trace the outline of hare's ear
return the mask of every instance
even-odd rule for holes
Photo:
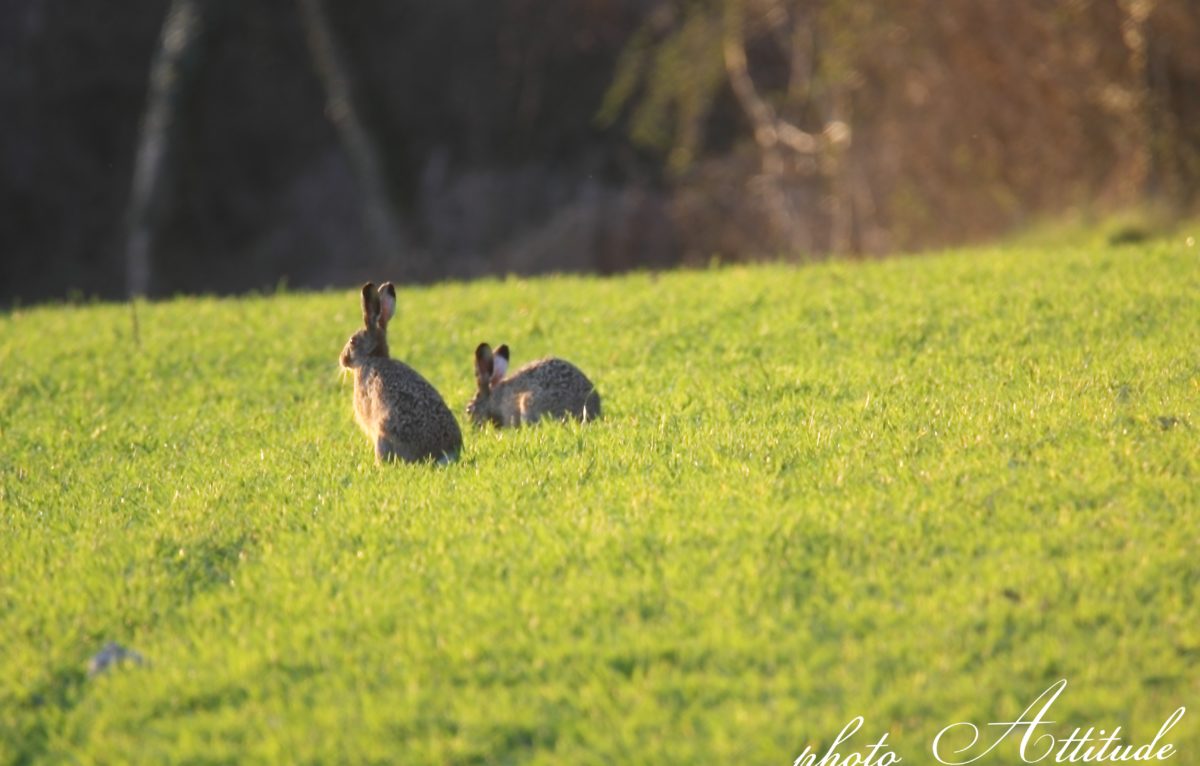
[[[482,343],[476,348],[475,355],[475,369],[477,382],[480,388],[485,390],[490,387],[490,382],[493,374],[494,362],[494,357],[490,346],[486,343]]]
[[[364,325],[368,328],[374,327],[378,320],[380,313],[380,304],[379,297],[376,291],[375,286],[372,282],[367,282],[361,287],[363,317]]]
[[[380,307],[379,326],[384,329],[395,313],[396,301],[396,293],[393,283],[389,282],[384,283],[379,287],[378,296]]]
[[[496,349],[493,359],[493,369],[491,377],[491,385],[495,385],[501,381],[507,373],[509,358],[509,349],[507,345],[501,345]]]

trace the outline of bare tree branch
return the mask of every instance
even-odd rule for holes
[[[177,113],[193,67],[187,66],[203,27],[202,4],[194,0],[173,0],[164,21],[157,50],[152,63],[146,107],[140,128],[129,204],[125,253],[126,287],[130,298],[146,295],[152,280],[152,252],[160,215]]]
[[[325,90],[328,115],[337,130],[348,158],[361,185],[366,205],[365,217],[368,236],[379,258],[389,261],[396,259],[404,249],[402,232],[380,163],[380,153],[373,139],[361,120],[354,103],[349,72],[320,0],[297,0],[315,68]],[[409,277],[419,270],[416,264],[409,263]]]
[[[820,142],[817,137],[780,118],[774,109],[759,93],[748,70],[743,33],[742,9],[739,0],[727,0],[722,43],[725,67],[730,84],[740,105],[753,124],[756,142],[764,149],[771,148],[781,143],[800,154],[817,154],[820,150]]]
[[[841,155],[850,138],[849,126],[839,118],[837,107],[819,134],[813,134],[780,117],[775,109],[759,92],[749,71],[744,38],[743,0],[726,0],[722,28],[722,45],[725,70],[732,89],[743,111],[751,121],[761,157],[762,173],[757,184],[762,190],[768,215],[775,229],[789,241],[798,241],[798,225],[784,180],[789,168],[786,152],[820,159],[818,166],[830,182],[831,243],[834,250],[846,250],[849,245],[853,199],[843,176]],[[807,92],[809,83],[796,82],[796,76],[812,77],[804,65],[811,54],[811,30],[807,42],[797,29],[793,39],[789,90]],[[775,23],[784,23],[789,17],[784,13]],[[792,23],[798,26],[804,23],[792,17]]]

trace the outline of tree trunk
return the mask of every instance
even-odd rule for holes
[[[770,223],[787,244],[795,245],[803,236],[788,193],[787,177],[792,171],[788,169],[796,157],[816,158],[818,168],[827,175],[832,188],[831,223],[831,248],[837,252],[847,249],[848,217],[839,169],[841,156],[850,139],[849,126],[838,117],[836,107],[819,134],[810,133],[781,117],[769,101],[761,95],[749,71],[744,40],[743,0],[726,0],[722,22],[722,51],[726,75],[733,93],[743,112],[752,123],[754,138],[759,150],[762,172],[758,178]],[[809,93],[811,83],[800,79],[811,78],[812,29],[804,33],[798,27],[811,25],[811,20],[794,19],[795,30],[791,50],[793,58],[789,91],[794,94]]]
[[[375,258],[384,262],[396,262],[405,249],[402,232],[380,163],[380,153],[373,139],[363,123],[355,106],[349,72],[320,0],[298,0],[312,60],[325,92],[327,112],[337,131],[344,150],[361,187],[366,208],[364,212],[367,235]],[[420,265],[409,261],[404,277],[422,276]]]
[[[172,0],[163,24],[158,48],[152,62],[146,107],[139,132],[128,214],[125,253],[126,287],[130,298],[146,295],[152,285],[154,239],[164,207],[162,200],[172,161],[171,149],[179,108],[194,71],[195,48],[203,27],[203,3],[196,0]]]

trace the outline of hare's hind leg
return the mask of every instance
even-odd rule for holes
[[[381,463],[398,461],[407,462],[416,462],[426,457],[417,453],[411,444],[395,441],[382,435],[376,439],[376,453],[377,461]]]
[[[394,462],[400,455],[392,443],[385,436],[381,435],[375,440],[375,455],[378,463]]]
[[[537,423],[539,415],[538,411],[534,406],[532,392],[527,391],[520,394],[517,399],[517,416],[512,424],[514,426],[518,426],[533,425]]]
[[[379,463],[399,461],[409,463],[421,462],[436,456],[428,452],[423,452],[416,446],[411,443],[388,438],[381,435],[376,442],[376,456]]]
[[[582,420],[585,422],[597,419],[601,414],[600,396],[594,389],[586,397],[582,412]]]

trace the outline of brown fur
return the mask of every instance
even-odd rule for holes
[[[397,459],[413,462],[431,459],[448,460],[455,458],[462,448],[462,435],[456,419],[439,393],[425,378],[404,363],[390,358],[387,351],[386,326],[394,310],[395,294],[391,283],[385,283],[377,291],[371,282],[362,287],[364,326],[349,339],[341,355],[341,366],[354,372],[354,409],[357,422],[374,445],[377,460],[381,462]]]
[[[532,362],[497,382],[492,379],[493,359],[490,347],[482,343],[476,352],[477,394],[467,408],[468,414],[478,427],[489,421],[498,427],[515,427],[534,424],[544,417],[560,419],[572,418],[583,421],[596,419],[601,413],[600,397],[593,384],[582,371],[569,362],[551,357]]]

